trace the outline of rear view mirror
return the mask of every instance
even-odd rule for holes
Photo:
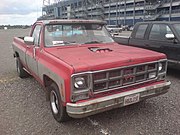
[[[166,39],[171,40],[175,39],[175,38],[174,34],[167,34],[165,35]]]
[[[34,37],[30,37],[26,36],[25,38],[24,36],[24,42],[28,45],[34,45]]]

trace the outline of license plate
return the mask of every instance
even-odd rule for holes
[[[140,94],[134,94],[132,95],[126,96],[124,99],[124,106],[129,105],[134,103],[139,102],[139,100]]]

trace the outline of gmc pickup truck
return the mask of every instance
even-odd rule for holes
[[[129,105],[151,97],[157,96],[167,92],[171,83],[165,80],[166,76],[167,60],[164,54],[142,49],[120,45],[114,42],[105,27],[105,22],[93,20],[43,20],[41,21],[37,21],[33,26],[29,36],[21,37],[14,37],[13,44],[14,56],[16,60],[18,76],[22,78],[31,75],[42,85],[50,102],[51,111],[55,119],[59,122],[66,121],[69,117],[77,118],[81,118],[115,108]]]
[[[120,44],[121,44],[138,47],[152,50],[167,54],[167,56],[169,65],[172,67],[175,67],[180,69],[179,66],[180,68],[180,22],[160,22],[154,21],[156,22],[147,22],[137,23],[134,28],[132,32],[130,37],[115,37],[114,40]]]

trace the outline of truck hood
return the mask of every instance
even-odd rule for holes
[[[73,67],[75,71],[74,72],[76,73],[86,71],[91,71],[100,70],[118,67],[123,66],[128,66],[130,65],[143,63],[145,62],[156,61],[167,57],[164,54],[144,49],[140,49],[140,48],[126,46],[117,44],[118,43],[105,43],[107,44],[102,43],[104,44],[98,44],[80,45],[74,46],[60,47],[46,48],[45,51],[58,58],[62,60]]]

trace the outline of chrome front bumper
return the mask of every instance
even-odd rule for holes
[[[95,99],[94,99],[80,103],[67,103],[66,109],[69,116],[75,118],[82,118],[88,116],[105,111],[124,106],[124,98],[130,95],[139,94],[139,101],[156,96],[163,94],[167,92],[171,84],[171,82],[169,81],[158,84],[152,85],[145,87],[140,88],[125,92],[108,96]]]

